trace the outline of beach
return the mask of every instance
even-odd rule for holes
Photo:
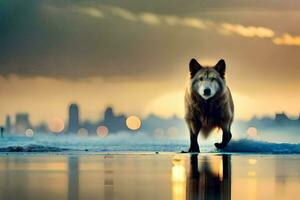
[[[163,200],[208,199],[297,199],[300,186],[300,154],[285,155],[259,154],[228,154],[210,153],[190,154],[150,152],[137,152],[71,153],[0,153],[0,199],[10,200],[15,199],[31,199],[58,200],[70,199],[74,200],[93,199],[129,199],[136,200],[140,199]]]

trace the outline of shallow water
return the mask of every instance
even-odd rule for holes
[[[151,138],[142,135],[136,135],[120,134],[105,138],[97,137],[60,136],[43,135],[35,137],[11,136],[0,139],[0,152],[70,152],[74,151],[79,152],[105,152],[128,151],[168,152],[177,152],[186,151],[189,146],[189,139]],[[263,141],[254,139],[245,138],[243,139],[233,139],[229,144],[227,148],[222,151],[224,152],[239,153],[243,152],[252,153],[293,154],[300,154],[300,143],[286,143]],[[214,142],[219,142],[217,138],[211,137],[211,140],[203,140],[199,139],[201,152],[218,152],[214,146]]]
[[[299,199],[300,177],[300,155],[289,155],[227,154],[201,154],[197,155],[166,153],[161,154],[143,153],[129,153],[124,152],[120,154],[113,153],[99,154],[63,154],[59,155],[46,153],[39,154],[21,153],[0,154],[0,199],[31,199],[58,200],[70,199],[75,200],[92,199],[125,199],[138,200],[142,199],[157,200],[217,199]]]

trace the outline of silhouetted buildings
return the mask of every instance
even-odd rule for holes
[[[12,133],[11,132],[11,120],[10,116],[7,115],[5,121],[5,132],[8,134]]]
[[[48,127],[46,123],[42,122],[43,123],[39,123],[34,129],[35,129],[35,132],[40,133],[47,133],[48,131]]]
[[[79,109],[77,104],[71,104],[69,107],[69,115],[68,132],[71,133],[77,133],[79,129],[80,125],[78,124],[80,123],[79,120]]]
[[[87,135],[92,136],[104,134],[113,134],[121,132],[128,132],[135,131],[127,128],[126,121],[128,116],[125,114],[115,114],[113,107],[106,107],[102,118],[96,121],[92,121],[86,120],[80,123],[80,109],[78,105],[73,103],[69,105],[68,116],[68,120],[66,124],[66,128],[62,133],[71,133],[81,135]],[[187,136],[187,128],[184,119],[175,116],[167,118],[160,117],[154,114],[151,114],[146,117],[141,119],[142,124],[138,129],[139,133],[142,133],[150,137],[178,138]],[[294,128],[296,131],[300,126],[300,118],[291,119],[283,112],[281,113],[276,113],[274,117],[264,117],[260,118],[254,117],[248,121],[242,121],[236,120],[233,125],[236,131],[240,133],[245,133],[249,127],[254,127],[260,130],[270,130],[286,128]],[[20,134],[24,135],[27,129],[31,129],[36,134],[51,133],[49,126],[50,124],[43,122],[33,126],[30,124],[29,114],[25,113],[17,113],[15,117],[15,123],[12,123],[11,116],[6,116],[5,121],[5,133]]]
[[[112,107],[107,107],[104,113],[104,118],[101,124],[107,127],[109,131],[109,132],[114,133],[116,132],[128,130],[126,127],[125,120],[126,122],[126,116],[122,114],[118,115],[115,114]]]
[[[5,127],[4,129],[4,127],[0,127],[0,133],[1,139],[3,136]]]
[[[27,129],[31,128],[31,125],[29,121],[29,114],[25,113],[18,113],[17,115],[16,113],[15,124],[15,129],[16,133],[24,133]]]
[[[283,124],[288,122],[290,120],[287,115],[283,112],[281,113],[276,113],[275,118],[275,122],[279,124]]]

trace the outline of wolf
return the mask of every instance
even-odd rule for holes
[[[190,79],[185,94],[185,119],[189,129],[190,139],[190,143],[189,152],[200,152],[197,138],[200,131],[203,136],[207,138],[209,134],[214,128],[221,128],[223,133],[221,143],[215,143],[215,147],[218,149],[222,149],[227,146],[232,137],[231,130],[231,126],[234,116],[234,105],[230,90],[226,84],[225,77],[226,64],[222,58],[215,66],[202,66],[194,57],[189,64]]]

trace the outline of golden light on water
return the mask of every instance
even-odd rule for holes
[[[250,137],[254,137],[257,136],[257,129],[254,127],[249,127],[247,131],[247,135]]]
[[[249,176],[253,177],[256,176],[256,172],[252,171],[249,171],[248,173],[248,177]]]
[[[248,163],[251,165],[255,165],[257,162],[257,160],[255,159],[248,159]]]
[[[89,136],[88,135],[88,131],[84,128],[80,128],[78,131],[78,136],[83,137]]]
[[[211,169],[212,171],[219,179],[221,182],[223,179],[223,160],[221,156],[213,156],[209,158],[209,162],[211,165]]]
[[[223,159],[220,159],[219,164],[219,172],[218,173],[220,181],[224,180],[223,179]]]
[[[58,133],[59,133],[63,131],[65,127],[63,119],[62,119],[58,117],[54,118],[49,122],[48,127],[49,125],[49,129],[51,132]]]
[[[97,126],[96,132],[98,136],[102,137],[106,137],[108,135],[109,131],[107,127],[105,126],[99,126],[98,128]]]
[[[173,200],[185,200],[186,198],[186,174],[185,163],[183,159],[177,156],[173,158],[172,164],[173,162],[172,173],[172,194]]]
[[[129,116],[126,120],[126,126],[131,130],[138,130],[141,126],[141,121],[139,117],[132,115],[133,116]]]
[[[181,182],[186,180],[185,166],[183,165],[185,164],[183,159],[177,156],[175,156],[172,162],[173,163],[172,172],[172,181],[181,181]]]
[[[28,137],[32,137],[34,135],[34,131],[32,129],[28,129],[25,131],[25,135]]]

